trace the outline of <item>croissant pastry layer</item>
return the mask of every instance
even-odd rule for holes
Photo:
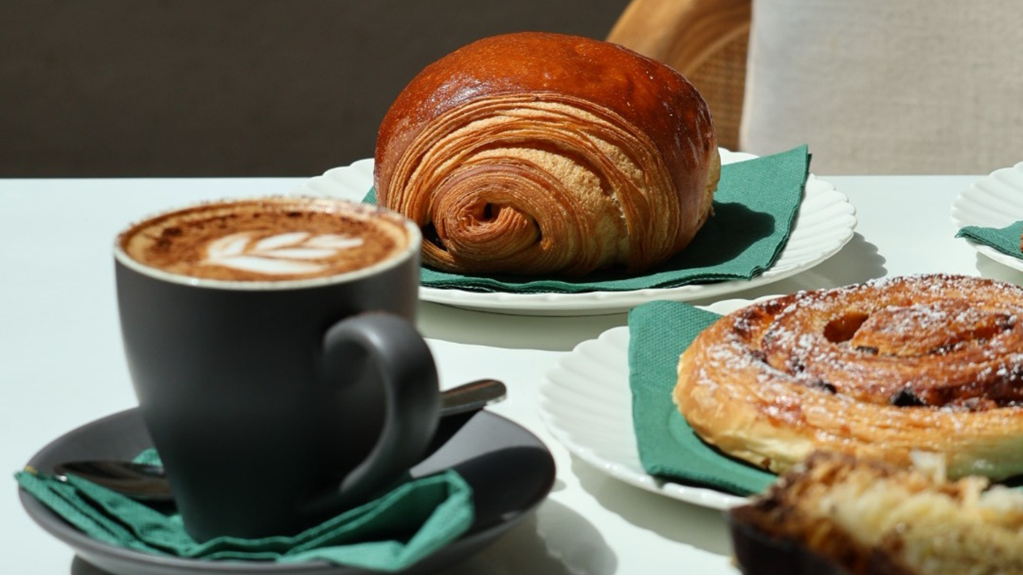
[[[698,435],[727,454],[780,473],[819,448],[908,465],[913,453],[933,453],[944,459],[951,478],[974,474],[1000,480],[1023,472],[1023,289],[1015,285],[966,276],[922,275],[879,280],[837,289],[802,292],[752,305],[723,317],[702,332],[680,357],[674,401]]]
[[[636,273],[665,260],[685,248],[708,217],[721,166],[709,112],[702,98],[683,77],[666,66],[607,42],[557,34],[517,33],[481,39],[426,67],[399,96],[382,122],[376,150],[375,180],[378,202],[405,215],[424,229],[423,260],[429,266],[449,272],[580,275],[618,265]]]

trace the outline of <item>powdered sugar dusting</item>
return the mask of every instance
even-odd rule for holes
[[[958,472],[989,467],[990,457],[970,459],[970,437],[990,449],[991,437],[1004,437],[1009,429],[1019,431],[1009,441],[1017,443],[1017,456],[1023,448],[1023,290],[1019,286],[973,277],[934,274],[880,279],[836,289],[800,292],[738,310],[704,331],[686,354],[690,365],[699,365],[699,385],[724,402],[725,397],[743,403],[719,412],[731,422],[688,412],[684,403],[679,406],[707,439],[730,433],[738,414],[749,413],[753,423],[742,426],[779,435],[775,442],[759,437],[754,444],[766,452],[750,460],[783,463],[797,456],[764,449],[807,438],[845,450],[905,454],[916,448],[944,453],[960,450],[961,456],[951,456]],[[999,475],[1009,468],[1023,473],[1023,458],[1014,457],[990,475]],[[687,387],[687,374],[680,372],[679,388]],[[740,453],[755,451],[747,445]]]

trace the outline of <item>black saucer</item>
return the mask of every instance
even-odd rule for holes
[[[445,444],[412,470],[413,477],[422,477],[447,468],[455,468],[473,489],[476,518],[471,528],[459,539],[408,569],[409,573],[433,572],[472,555],[512,527],[545,499],[554,483],[555,465],[549,450],[536,436],[511,421],[484,410],[477,413]],[[18,490],[21,502],[30,517],[49,533],[71,546],[82,560],[102,570],[114,573],[243,574],[299,573],[308,574],[329,574],[365,572],[324,562],[284,563],[245,561],[209,561],[154,555],[113,546],[88,537],[23,490]],[[51,472],[56,464],[65,461],[91,459],[130,459],[152,444],[136,408],[105,417],[67,433],[42,449],[27,464],[43,472]]]

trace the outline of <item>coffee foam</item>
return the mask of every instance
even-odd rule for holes
[[[404,222],[399,216],[367,206],[326,199],[306,198],[275,198],[203,204],[157,216],[136,224],[120,236],[118,244],[127,256],[138,263],[173,274],[197,278],[245,282],[307,279],[331,276],[366,268],[387,260],[405,252],[411,240]]]
[[[353,249],[365,244],[364,238],[334,234],[314,234],[307,232],[285,232],[260,239],[254,232],[248,231],[229,235],[209,243],[206,250],[206,256],[200,264],[228,267],[236,270],[271,276],[284,276],[309,274],[318,275],[328,269],[330,262],[338,258],[341,250]]]

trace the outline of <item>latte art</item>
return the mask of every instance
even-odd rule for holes
[[[239,270],[272,275],[316,274],[328,269],[332,260],[337,257],[339,251],[364,245],[363,238],[334,234],[314,234],[307,232],[288,232],[260,238],[253,232],[240,232],[211,242],[207,248],[203,264],[223,266]]]
[[[365,268],[406,253],[411,241],[405,220],[398,215],[368,206],[321,198],[283,198],[278,198],[204,204],[158,216],[133,226],[120,237],[119,245],[126,255],[138,263],[172,273],[191,277],[235,281],[268,281],[301,279],[331,276]]]

